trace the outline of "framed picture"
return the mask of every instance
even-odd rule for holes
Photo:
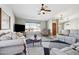
[[[9,30],[10,28],[10,16],[9,16],[2,10],[1,23],[1,30]]]

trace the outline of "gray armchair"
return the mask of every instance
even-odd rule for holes
[[[49,35],[48,30],[49,29],[44,29],[41,31],[41,35],[44,36],[48,36]]]

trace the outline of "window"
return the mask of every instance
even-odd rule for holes
[[[26,23],[25,25],[26,31],[33,32],[39,31],[40,33],[40,24],[38,23]]]

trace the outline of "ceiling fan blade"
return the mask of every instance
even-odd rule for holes
[[[47,5],[41,4],[40,14],[39,12],[38,15],[43,14],[45,14],[47,12],[51,12],[51,10],[46,9],[49,7]],[[46,12],[45,13],[45,11],[46,11]]]
[[[50,10],[44,10],[50,12],[52,11]]]

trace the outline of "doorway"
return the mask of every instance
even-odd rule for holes
[[[56,23],[52,23],[52,36],[56,36],[57,29],[56,26],[57,26]]]

